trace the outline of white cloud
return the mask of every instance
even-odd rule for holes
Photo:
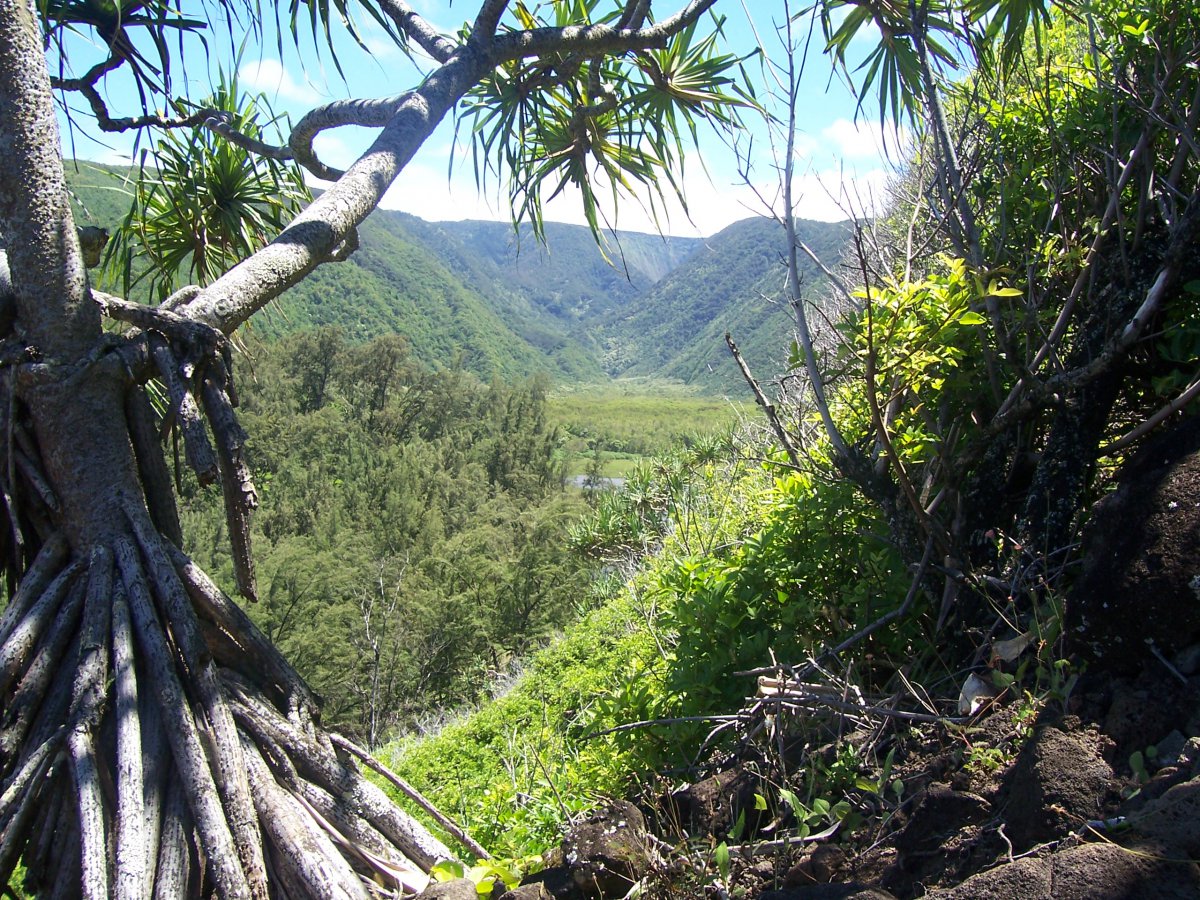
[[[322,98],[318,90],[307,80],[303,83],[297,82],[279,60],[261,59],[256,61],[245,63],[239,68],[238,77],[243,85],[283,100],[290,101],[311,106],[319,102]]]
[[[821,131],[821,136],[836,156],[850,160],[900,158],[907,143],[907,133],[902,129],[898,131],[890,126],[882,127],[879,122],[862,120],[854,121],[844,118],[840,118]]]
[[[401,210],[429,221],[444,221],[470,219],[496,220],[504,217],[476,189],[470,173],[457,173],[453,179],[448,179],[444,164],[433,166],[412,161],[399,175],[384,197],[381,205],[386,208]]]
[[[691,220],[672,195],[660,208],[657,226],[647,203],[625,197],[615,212],[608,205],[609,223],[622,230],[663,233],[686,236],[710,236],[737,221],[757,215],[769,215],[771,205],[779,209],[780,193],[776,183],[762,182],[756,191],[743,183],[712,182],[697,168],[685,177],[684,188]],[[497,196],[494,187],[485,195],[476,190],[471,172],[459,172],[449,181],[444,168],[413,162],[402,172],[385,197],[382,206],[407,212],[429,221],[476,219],[507,221],[509,214],[505,198]],[[876,214],[881,209],[888,173],[884,168],[848,175],[837,169],[797,176],[794,188],[798,217],[823,221],[840,221],[850,217]],[[546,220],[586,225],[579,191],[570,187],[546,205]]]
[[[356,161],[359,155],[340,137],[327,130],[318,134],[313,141],[313,148],[318,158],[328,166],[344,170]]]

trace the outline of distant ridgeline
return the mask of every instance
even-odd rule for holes
[[[542,372],[561,382],[599,381],[607,377],[648,376],[670,378],[712,390],[742,390],[722,336],[730,330],[756,374],[764,379],[783,370],[792,322],[786,304],[777,303],[784,281],[782,228],[763,218],[746,219],[705,240],[621,232],[609,240],[607,263],[585,227],[546,223],[547,246],[540,246],[526,227],[518,235],[508,223],[474,221],[429,223],[408,214],[379,209],[360,227],[360,248],[346,263],[325,265],[252,320],[252,328],[265,337],[326,325],[340,326],[349,340],[366,340],[389,332],[406,336],[416,357],[435,369],[457,362],[482,377],[517,377]],[[125,215],[129,197],[120,190],[120,168],[81,163],[66,172],[75,194],[78,223],[111,227]],[[850,232],[846,225],[801,221],[800,237],[833,267]],[[825,277],[811,265],[804,279],[805,291],[821,295]]]

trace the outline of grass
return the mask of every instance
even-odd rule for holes
[[[747,414],[748,406],[740,401],[704,394],[691,387],[675,382],[640,378],[619,380],[601,385],[586,385],[561,388],[549,399],[549,419],[565,431],[568,475],[585,474],[593,462],[593,453],[600,452],[600,473],[607,477],[624,477],[643,459],[664,455],[693,436],[725,430],[733,426]]]

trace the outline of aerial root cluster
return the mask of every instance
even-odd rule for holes
[[[10,601],[0,617],[0,883],[8,883],[21,862],[28,888],[43,896],[141,898],[357,898],[414,893],[425,885],[432,865],[452,856],[445,845],[358,772],[347,740],[334,741],[316,722],[318,702],[299,676],[237,605],[182,551],[178,514],[161,439],[172,426],[183,436],[189,463],[202,482],[221,481],[240,591],[254,596],[247,518],[257,499],[241,452],[245,437],[233,414],[228,366],[218,347],[197,347],[153,333],[146,344],[171,402],[163,426],[142,386],[132,384],[124,409],[139,482],[134,497],[117,493],[122,513],[94,547],[73,547],[55,527],[59,505],[40,468],[37,448],[12,404],[0,421],[10,436],[0,477],[0,548],[10,575]]]
[[[452,856],[446,847],[358,771],[313,722],[314,701],[301,680],[238,609],[190,560],[163,539],[140,508],[130,504],[127,527],[113,545],[93,547],[87,559],[73,558],[61,536],[48,539],[0,621],[0,775],[0,879],[9,880],[19,859],[25,862],[31,889],[51,895],[103,896],[176,898],[213,892],[225,898],[356,897],[420,889],[432,864]]]

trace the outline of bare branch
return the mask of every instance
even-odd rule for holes
[[[82,76],[78,78],[64,78],[50,77],[50,84],[53,89],[67,91],[82,91],[87,87],[92,87],[106,74],[118,68],[125,62],[124,58],[116,54],[111,54],[108,58],[93,66]]]
[[[403,0],[379,0],[380,7],[393,21],[407,37],[423,49],[434,59],[440,63],[446,63],[456,48],[456,43],[438,32]]]
[[[616,53],[662,46],[672,36],[690,25],[715,4],[716,0],[692,0],[682,11],[660,22],[643,28],[621,29],[607,25],[597,25],[537,28],[504,35],[495,39],[489,48],[489,55],[495,63],[555,52],[591,55],[602,53]]]
[[[1139,425],[1118,439],[1103,447],[1102,455],[1110,456],[1126,448],[1134,442],[1144,436],[1172,415],[1184,409],[1187,405],[1200,396],[1200,377],[1192,381],[1183,391],[1166,405]]]
[[[775,407],[765,395],[751,373],[730,333],[726,331],[725,340],[727,345],[744,378],[754,393],[756,401],[763,409],[772,428],[788,456],[793,466],[799,469],[801,465],[798,451],[778,417]]]
[[[469,41],[477,47],[488,47],[491,43],[499,24],[500,19],[508,5],[509,0],[483,0],[470,33]]]
[[[289,147],[296,161],[320,179],[337,182],[345,172],[323,164],[316,156],[313,147],[314,140],[322,131],[349,125],[372,128],[383,128],[395,117],[410,94],[403,95],[368,100],[362,99],[351,99],[336,101],[316,108],[304,115],[294,128],[289,138]]]

